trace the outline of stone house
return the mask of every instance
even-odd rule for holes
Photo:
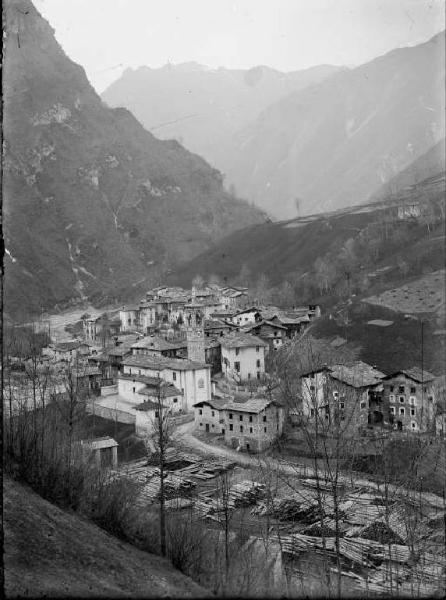
[[[245,332],[255,335],[264,341],[268,343],[269,349],[270,351],[274,351],[280,348],[286,339],[287,337],[287,327],[271,321],[263,320],[244,329]]]
[[[402,370],[387,376],[383,380],[384,389],[383,394],[383,404],[387,413],[386,416],[389,423],[396,429],[401,431],[424,432],[435,429],[436,400],[435,385],[435,375],[415,367],[407,370]]]
[[[151,335],[137,340],[131,347],[132,355],[148,355],[162,356],[174,358],[178,355],[179,351],[187,349],[187,344],[185,340],[184,341],[170,342],[159,336]]]
[[[267,343],[259,338],[250,334],[245,333],[235,332],[219,338],[221,346],[221,357],[222,371],[226,377],[229,377],[238,381],[245,381],[251,379],[261,379],[265,373],[265,352],[268,347]]]
[[[70,341],[60,342],[50,346],[50,354],[55,361],[61,361],[72,362],[77,360],[81,360],[89,356],[91,352],[91,345],[86,342],[75,341]]]
[[[205,337],[217,337],[222,336],[234,330],[234,326],[220,319],[213,318],[204,321],[204,331]]]
[[[156,323],[156,306],[154,302],[146,300],[141,302],[139,308],[139,326],[143,333],[147,334],[153,329]]]
[[[229,401],[222,410],[223,414],[225,442],[233,448],[254,452],[259,452],[263,451],[273,444],[282,433],[284,421],[284,410],[278,401],[261,398],[253,398],[243,402]]]
[[[302,415],[311,426],[317,426],[323,431],[354,433],[359,429],[367,427],[370,423],[383,423],[384,419],[381,402],[382,394],[382,380],[385,374],[360,360],[351,365],[337,365],[325,366],[301,375]]]
[[[212,397],[210,400],[197,403],[194,406],[194,417],[195,427],[200,430],[212,433],[219,434],[225,433],[224,422],[224,413],[223,408],[229,399]]]

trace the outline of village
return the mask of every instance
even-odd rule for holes
[[[5,387],[5,412],[37,411],[42,400],[41,386],[21,384],[30,370],[47,373],[46,402],[75,401],[94,422],[110,423],[105,435],[95,436],[95,429],[75,442],[83,457],[115,479],[127,478],[139,485],[134,504],[156,520],[160,501],[167,512],[202,521],[212,530],[245,528],[252,542],[263,536],[266,525],[274,552],[267,557],[284,573],[286,561],[293,557],[292,577],[302,580],[302,556],[321,556],[333,566],[335,557],[341,557],[340,579],[351,592],[367,589],[383,594],[396,584],[403,594],[416,580],[421,595],[433,594],[446,566],[446,558],[438,550],[437,529],[445,513],[444,501],[427,487],[425,492],[412,490],[410,476],[402,482],[391,469],[384,487],[380,469],[369,477],[344,467],[372,446],[379,459],[399,440],[422,440],[422,448],[442,448],[446,435],[446,415],[436,376],[418,367],[386,374],[359,360],[322,363],[312,356],[290,381],[282,381],[275,358],[301,340],[310,339],[311,327],[321,317],[321,307],[314,305],[285,309],[256,302],[245,288],[203,283],[188,290],[164,286],[151,289],[141,301],[94,317],[84,314],[75,339],[54,341],[26,361],[11,357],[10,385]],[[133,440],[140,440],[140,451],[129,460],[114,435],[124,428],[133,431]],[[307,456],[293,455],[292,439],[306,440]],[[227,494],[221,495],[222,481],[227,487]],[[411,567],[417,547],[416,568]],[[398,572],[397,585],[391,570]]]

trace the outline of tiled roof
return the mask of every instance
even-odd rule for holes
[[[260,346],[265,347],[269,345],[258,337],[250,334],[239,332],[233,332],[221,337],[220,340],[222,347],[229,348],[251,347]]]
[[[164,382],[164,386],[162,383],[160,390],[160,395],[161,399],[170,397],[181,396],[183,395],[181,391],[172,384],[170,383]],[[138,392],[138,393],[142,395],[146,395],[152,397],[158,397],[158,385],[147,385],[147,386]]]
[[[376,385],[380,383],[385,375],[368,364],[361,361],[359,361],[351,365],[331,365],[329,368],[332,377],[348,385],[359,388]]]
[[[55,350],[60,352],[64,352],[72,350],[77,349],[82,345],[86,345],[85,342],[82,342],[74,340],[75,341],[58,342],[54,347]]]
[[[204,404],[208,404],[209,405],[216,410],[222,410],[228,402],[228,398],[220,398],[212,397],[211,399],[204,401],[199,402],[193,405],[195,407],[200,407],[204,405]]]
[[[108,352],[108,356],[124,356],[127,354],[131,353],[131,349],[129,346],[125,345],[122,345],[111,348]]]
[[[243,402],[239,402],[229,401],[223,408],[228,411],[254,413],[259,413],[269,406],[271,404],[279,404],[272,400],[259,398],[253,398]]]
[[[424,382],[429,382],[435,380],[436,376],[431,373],[421,369],[417,367],[411,367],[413,368],[398,371],[392,374],[387,376],[386,379],[389,379],[394,377],[401,373],[405,375],[409,378],[419,383]]]
[[[152,369],[155,370],[162,370],[166,369],[182,371],[209,368],[211,366],[204,363],[182,359],[167,358],[162,356],[153,356],[137,355],[128,357],[123,360],[123,364],[127,366],[132,366]]]
[[[185,341],[173,343],[174,342],[169,342],[163,338],[158,336],[148,336],[137,341],[130,347],[137,349],[150,349],[159,351],[170,350],[187,347],[187,342]]]
[[[253,324],[250,324],[245,327],[245,331],[251,331],[251,330],[263,325],[267,325],[272,327],[284,330],[286,330],[286,327],[277,323],[268,320],[264,320],[257,322]]]
[[[260,309],[255,306],[251,306],[241,310],[237,311],[234,316],[235,316],[249,312],[253,312],[252,311],[256,312],[260,312]]]

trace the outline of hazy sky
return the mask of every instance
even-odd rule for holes
[[[158,67],[170,62],[196,61],[213,67],[248,68],[261,64],[288,71],[324,63],[353,66],[363,63],[396,47],[416,44],[426,40],[444,28],[444,0],[138,0],[35,0],[35,5],[56,31],[56,37],[69,57],[84,67],[91,82],[99,92],[119,76],[123,68],[143,65]]]

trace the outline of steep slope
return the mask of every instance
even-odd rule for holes
[[[166,560],[139,550],[117,539],[86,520],[62,510],[43,499],[28,488],[5,477],[3,503],[4,545],[4,572],[6,597],[116,597],[139,598],[182,597],[209,597],[207,593],[190,579],[172,567]]]
[[[51,28],[28,0],[9,0],[5,6],[6,31],[4,71],[4,230],[6,249],[6,309],[14,314],[19,307],[36,311],[73,298],[115,298],[124,295],[137,282],[147,281],[155,268],[190,258],[207,247],[211,241],[239,228],[262,220],[261,212],[225,193],[220,173],[173,141],[160,141],[146,131],[126,109],[108,109],[89,84],[82,68],[69,60],[55,40]]]
[[[444,112],[445,108],[445,54],[444,32],[421,45],[396,50],[352,70],[344,70],[317,84],[289,95],[268,108],[244,130],[237,135],[228,163],[220,165],[241,194],[278,217],[287,218],[300,214],[340,208],[366,201],[384,183],[424,153],[445,136]],[[296,197],[299,201],[298,210],[295,201]]]
[[[445,140],[443,139],[414,161],[410,165],[393,177],[385,184],[372,196],[371,201],[377,201],[394,196],[405,188],[412,186],[428,178],[433,177],[444,172],[446,164],[445,144]]]
[[[343,245],[349,240],[360,240],[368,228],[370,230],[363,245],[365,250],[369,249],[370,259],[374,252],[374,242],[378,242],[377,236],[384,227],[399,229],[413,227],[409,236],[397,234],[389,237],[389,243],[394,241],[397,246],[391,248],[384,242],[373,269],[391,263],[396,264],[399,257],[411,263],[420,262],[425,257],[426,265],[434,269],[442,268],[444,261],[444,215],[444,209],[445,177],[444,168],[437,178],[428,178],[407,189],[401,189],[399,193],[380,202],[367,204],[327,213],[292,219],[287,221],[259,224],[234,233],[219,241],[209,250],[171,273],[169,279],[172,284],[189,285],[195,275],[199,274],[205,278],[213,274],[228,282],[237,277],[243,266],[247,267],[254,280],[264,273],[272,285],[279,285],[286,279],[290,280],[311,270],[316,260],[330,254],[337,259]],[[397,206],[419,201],[428,205],[437,216],[435,232],[429,229],[422,218],[400,221],[397,217]]]
[[[196,63],[184,63],[176,65],[169,64],[159,69],[143,67],[133,70],[128,68],[118,80],[109,86],[102,95],[103,100],[112,107],[123,106],[129,109],[146,128],[164,139],[174,138],[184,143],[187,148],[202,155],[218,168],[228,160],[227,153],[231,151],[231,138],[236,132],[258,116],[263,109],[291,92],[318,82],[339,71],[338,67],[323,65],[301,71],[285,73],[263,66],[255,67],[249,70],[212,69]]]

